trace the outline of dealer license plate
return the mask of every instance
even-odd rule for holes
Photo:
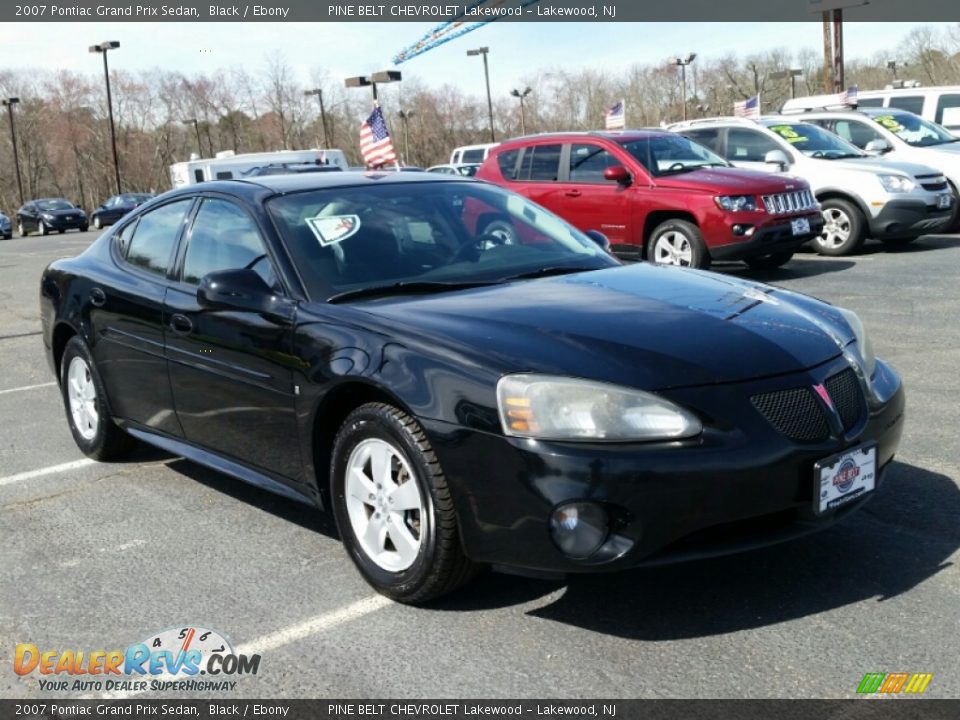
[[[815,487],[816,495],[815,508],[818,513],[823,513],[837,508],[874,490],[876,479],[876,444],[860,446],[841,454],[830,457],[815,464]]]
[[[938,209],[943,209],[951,207],[952,196],[949,194],[943,194],[938,197]]]
[[[810,233],[810,224],[808,218],[799,218],[791,221],[792,235],[800,235]]]

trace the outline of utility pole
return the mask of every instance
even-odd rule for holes
[[[825,94],[830,94],[833,87],[833,55],[831,38],[830,15],[830,11],[823,11],[822,16],[823,50],[824,61],[823,66],[823,86]]]
[[[315,95],[318,99],[321,120],[322,132],[322,145],[323,149],[329,148],[327,121],[323,96],[323,91],[320,87],[315,89],[304,91],[304,96],[308,96]]]
[[[111,141],[114,167],[115,173],[116,193],[120,194],[121,190],[118,155],[116,144],[116,137],[114,120],[112,108],[112,98],[107,56],[109,51],[120,47],[119,41],[106,41],[96,45],[89,47],[89,52],[102,54],[103,60],[105,77],[109,119],[111,134]]]
[[[12,146],[20,204],[23,205],[24,201],[22,182],[15,128],[13,110],[13,105],[18,104],[21,100],[17,97],[11,97],[0,100],[0,103],[7,108],[8,112],[11,136]]]
[[[466,54],[469,56],[482,55],[484,68],[488,109],[490,137],[491,142],[496,142],[493,115],[488,64],[487,56],[489,51],[488,47],[484,46],[473,50],[468,50]]]

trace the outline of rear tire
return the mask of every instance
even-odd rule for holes
[[[29,233],[26,230],[22,222],[23,221],[18,221],[18,235],[21,237],[27,237]]]
[[[366,581],[381,594],[403,603],[420,603],[453,591],[471,580],[478,567],[464,555],[460,542],[456,515],[442,468],[425,434],[415,419],[393,406],[381,403],[368,403],[356,409],[347,417],[335,440],[331,464],[333,507],[339,531],[348,554]]]
[[[756,269],[773,269],[781,267],[791,260],[793,256],[794,252],[781,252],[749,258],[744,261],[750,267]]]
[[[841,199],[831,198],[821,202],[824,225],[821,235],[813,239],[813,243],[819,254],[830,256],[843,256],[852,254],[860,250],[866,238],[866,221],[862,212],[851,202]]]
[[[941,232],[946,233],[960,233],[960,193],[957,188],[953,183],[948,181],[949,188],[953,196],[953,214],[951,220]]]
[[[77,445],[84,454],[100,462],[122,457],[135,445],[136,441],[116,424],[111,417],[105,389],[90,351],[85,342],[78,336],[74,336],[66,344],[61,361],[60,374],[60,385],[69,427]]]
[[[695,224],[685,220],[671,219],[662,223],[654,229],[648,240],[646,253],[648,261],[658,264],[706,269],[710,267],[711,259],[701,232]]]
[[[516,229],[510,221],[499,219],[490,222],[486,224],[483,230],[479,235],[491,235],[501,239],[503,244],[516,244],[517,240],[517,236]]]

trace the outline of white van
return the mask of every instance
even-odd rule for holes
[[[500,143],[488,143],[486,144],[471,145],[458,147],[453,150],[450,157],[450,165],[456,165],[474,163],[482,163],[487,157],[491,149]]]
[[[836,106],[836,95],[810,96],[788,100],[783,104],[782,113],[817,111],[826,109],[891,108],[908,111],[945,127],[953,134],[960,137],[960,86],[940,86],[924,87],[920,86],[896,88],[889,86],[882,90],[858,91],[856,107]]]
[[[212,180],[241,179],[257,168],[273,165],[304,163],[313,163],[336,166],[345,171],[349,168],[346,156],[342,150],[334,149],[313,149],[307,150],[237,154],[232,151],[221,151],[212,159],[194,158],[190,160],[172,164],[169,169],[171,182],[174,188]]]

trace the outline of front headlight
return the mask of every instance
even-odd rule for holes
[[[916,184],[909,177],[898,175],[879,175],[878,177],[884,189],[889,192],[894,193],[907,193],[912,191],[916,188]]]
[[[735,196],[718,196],[714,198],[715,202],[720,209],[731,212],[740,211],[755,211],[757,208],[755,197],[747,195],[737,195]]]
[[[872,345],[861,321],[855,313],[843,308],[837,308],[848,324],[855,337],[855,345],[854,354],[865,375],[865,379],[869,385],[876,367],[876,358]],[[850,345],[845,349],[845,353],[852,351]]]
[[[50,221],[54,220],[54,216],[52,214],[48,213],[42,213],[41,215],[42,219]]]
[[[535,374],[516,374],[502,377],[497,386],[498,407],[504,433],[511,436],[551,440],[585,440],[615,442],[677,439],[698,435],[702,430],[702,424],[693,414],[669,401],[648,392],[588,380]]]

